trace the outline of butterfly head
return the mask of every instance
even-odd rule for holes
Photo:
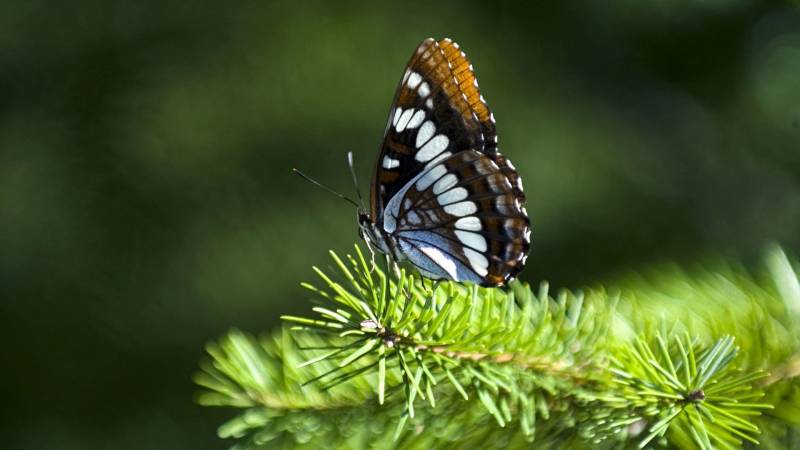
[[[381,231],[379,227],[372,218],[368,212],[360,208],[358,209],[359,236],[366,242],[368,246],[373,246],[383,253],[388,254],[390,250],[387,242],[389,239]]]
[[[369,213],[361,208],[359,208],[357,214],[358,218],[359,230],[359,236],[368,243],[376,241],[377,230],[373,221]]]

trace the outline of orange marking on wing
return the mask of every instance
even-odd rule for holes
[[[458,84],[458,90],[467,97],[467,102],[471,111],[469,112],[474,112],[480,122],[485,122],[490,121],[490,113],[488,107],[480,98],[480,92],[476,84],[476,78],[469,60],[453,41],[449,39],[442,39],[438,44],[452,68],[452,72]]]
[[[445,49],[441,47],[442,41],[425,40],[419,47],[409,66],[412,71],[417,71],[434,84],[430,86],[433,91],[442,90],[453,106],[460,112],[467,122],[475,120],[474,112],[467,94],[460,86],[457,73],[460,74],[466,72],[469,77],[469,63],[459,65],[448,59]],[[408,94],[408,101],[412,100],[410,91],[401,96],[401,100],[406,100]]]

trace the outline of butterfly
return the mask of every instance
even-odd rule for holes
[[[369,211],[359,210],[359,233],[366,242],[397,262],[407,260],[428,278],[472,282],[487,286],[501,286],[514,278],[525,264],[530,244],[530,223],[524,206],[525,198],[520,177],[509,160],[498,151],[495,120],[479,90],[473,68],[463,51],[451,39],[435,40],[430,38],[423,41],[414,52],[400,81],[390,111],[381,148],[371,182]]]

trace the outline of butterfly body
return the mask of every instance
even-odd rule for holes
[[[370,244],[397,261],[408,260],[429,278],[468,281],[490,286],[504,285],[517,274],[524,264],[530,241],[530,226],[525,207],[521,181],[513,166],[497,149],[497,137],[494,119],[479,91],[471,65],[457,44],[447,39],[439,41],[427,39],[418,47],[401,79],[386,126],[384,140],[373,176],[369,212],[359,212],[360,235]]]

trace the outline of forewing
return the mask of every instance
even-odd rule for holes
[[[431,38],[422,42],[412,56],[400,82],[389,114],[383,142],[374,173],[371,188],[371,217],[378,217],[390,199],[433,161],[443,156],[469,150],[473,150],[490,155],[496,154],[497,136],[493,117],[479,91],[477,82],[471,64],[457,44],[448,39],[437,41]]]

